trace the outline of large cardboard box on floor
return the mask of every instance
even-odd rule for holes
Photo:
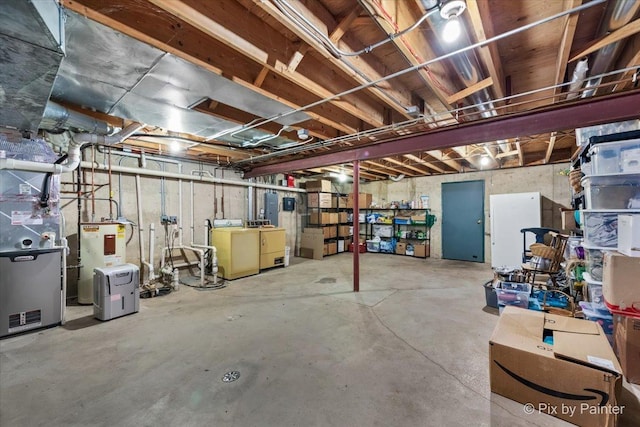
[[[322,259],[324,254],[325,246],[323,228],[305,228],[302,233],[300,245],[302,255],[302,249],[307,249],[312,251],[312,255],[313,259]],[[303,252],[307,254],[308,250]]]
[[[583,427],[613,427],[624,408],[618,404],[622,383],[621,368],[601,327],[594,322],[508,306],[502,312],[491,338],[489,349],[491,391],[521,403],[525,413],[544,412]],[[553,336],[553,346],[543,341],[546,336]]]
[[[628,382],[636,384],[640,384],[640,319],[630,317],[621,315],[614,315],[614,348],[622,367],[622,371]]]

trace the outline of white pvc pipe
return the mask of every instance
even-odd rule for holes
[[[189,184],[191,192],[189,202],[191,206],[191,245],[193,246],[196,225],[194,217],[193,208],[193,196],[194,190],[193,185],[193,181],[189,182]]]
[[[277,190],[289,192],[295,192],[306,193],[306,189],[290,187],[284,187],[276,185],[255,183],[256,182],[241,181],[203,176],[194,176],[186,174],[154,170],[112,165],[111,170],[115,173],[122,173],[135,175],[161,177],[177,179],[182,179],[187,181],[200,182],[206,182],[231,185],[235,186],[260,188]],[[89,169],[93,166],[91,162],[84,161],[80,164],[81,168]],[[107,171],[109,169],[103,165],[93,165],[95,170]]]
[[[182,224],[184,219],[183,216],[182,190],[182,179],[178,179],[179,193],[179,209],[178,226],[179,238],[178,243],[179,241],[179,246],[182,247],[183,245],[183,235],[182,237],[183,231]]]
[[[154,274],[152,265],[146,261],[145,257],[144,246],[144,232],[142,210],[142,200],[140,179],[140,175],[135,175],[137,200],[138,220],[139,250],[141,275],[141,282],[144,283],[144,267],[146,266],[149,272],[148,279],[151,280]]]
[[[151,267],[150,269],[149,276],[149,280],[151,280],[155,279],[154,267],[154,257],[155,235],[155,225],[154,223],[150,223],[149,252],[149,263]]]

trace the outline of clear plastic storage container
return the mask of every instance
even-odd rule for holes
[[[617,232],[618,212],[609,212],[582,210],[582,225],[584,232],[584,241],[586,246],[600,248],[609,248],[613,249],[617,248]]]
[[[589,154],[591,158],[591,174],[596,175],[640,172],[640,139],[628,140],[597,144],[592,146],[589,150]]]
[[[597,281],[601,281],[603,276],[603,256],[604,252],[599,249],[592,249],[584,246],[586,265],[586,273],[588,273],[593,280]]]
[[[640,203],[640,174],[628,174],[626,175],[592,176],[585,176],[581,183],[584,189],[585,201],[585,207],[588,209],[625,209],[633,207],[637,202],[633,202],[637,199]]]

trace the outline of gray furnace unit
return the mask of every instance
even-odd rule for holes
[[[139,311],[139,297],[140,293],[139,284],[139,269],[136,265],[130,264],[125,264],[117,266],[94,269],[93,285],[94,291],[94,317],[104,321],[134,313]]]

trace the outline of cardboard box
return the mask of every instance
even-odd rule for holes
[[[629,257],[617,252],[605,252],[603,259],[603,295],[607,308],[615,314],[632,315],[640,317],[640,288],[638,285],[638,277],[640,277],[640,257]]]
[[[425,244],[414,244],[414,257],[426,258],[427,254],[427,245]]]
[[[312,181],[306,181],[305,186],[307,192],[328,192],[328,193],[332,192],[332,185],[331,181],[327,180],[316,180]]]
[[[338,215],[339,223],[348,223],[348,213],[346,212],[339,212]]]
[[[322,259],[324,252],[324,236],[322,228],[305,228],[301,236],[300,246],[302,253],[302,249],[308,249],[313,251],[312,259]]]
[[[339,197],[338,198],[338,208],[347,208],[348,206],[348,197],[346,196],[341,196]]]
[[[336,227],[337,226],[324,226],[326,227],[322,227],[324,239],[334,238],[337,237],[338,231]]]
[[[330,216],[328,212],[324,212],[319,210],[310,210],[309,213],[309,224],[317,225],[324,224],[329,224]]]
[[[575,211],[563,208],[560,208],[561,221],[562,229],[565,230],[574,230],[577,228],[575,220]]]
[[[327,253],[325,254],[329,255],[336,254],[338,250],[337,241],[335,241],[333,242],[328,243],[325,245]]]
[[[338,232],[338,237],[347,237],[351,235],[352,235],[352,227],[347,225],[340,225],[341,226],[338,226],[337,234]]]
[[[337,212],[333,212],[328,214],[328,224],[338,224],[339,222],[339,215]]]
[[[359,208],[369,208],[372,202],[372,195],[368,193],[359,193],[358,202]],[[354,196],[352,192],[348,196],[347,207],[349,208],[353,208],[354,202]]]
[[[628,382],[636,384],[640,384],[640,319],[619,315],[614,315],[614,349],[622,367],[622,371]]]
[[[612,427],[616,425],[617,417],[624,409],[618,404],[622,383],[621,368],[602,329],[597,323],[589,321],[507,306],[499,318],[489,343],[490,377],[491,391],[526,405],[524,409],[533,408],[533,412],[544,412],[583,427]],[[553,335],[553,345],[547,344],[542,339],[549,335]]]
[[[395,253],[400,255],[404,255],[406,251],[406,243],[402,242],[397,242],[399,243],[396,243]]]
[[[310,248],[300,248],[300,257],[305,258],[313,259],[314,257],[314,250]]]
[[[307,193],[308,201],[308,206],[311,208],[333,208],[332,204],[338,203],[336,199],[331,193]]]
[[[409,218],[411,218],[411,223],[419,225],[426,224],[426,212],[420,215],[413,215]]]

